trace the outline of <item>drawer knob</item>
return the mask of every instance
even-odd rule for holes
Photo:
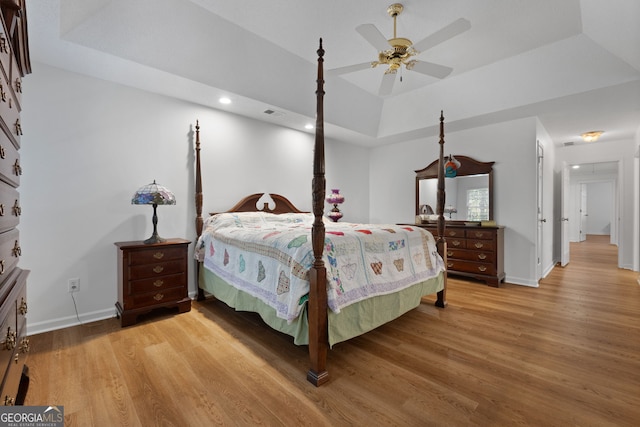
[[[3,259],[1,260],[0,261],[0,275],[3,274],[4,274],[5,270],[5,260]]]
[[[4,87],[0,81],[0,98],[2,102],[6,102],[7,100],[6,96],[6,92],[4,91]]]
[[[476,231],[475,234],[477,238],[478,238],[482,237],[484,233],[479,231]]]
[[[481,260],[485,260],[487,258],[486,254],[482,253],[480,253],[479,255],[478,253],[478,258]]]
[[[17,93],[22,93],[22,87],[21,80],[20,78],[16,78],[15,83],[15,89]]]
[[[452,231],[454,230],[450,231],[449,232],[449,236],[454,236],[456,235],[456,231]]]
[[[163,280],[156,280],[153,284],[155,287],[159,287],[163,286],[164,283]]]
[[[17,335],[16,331],[12,331],[10,326],[9,328],[8,326],[7,331],[6,338],[3,346],[5,350],[9,350],[10,351],[14,349],[16,345],[16,341]]]
[[[0,216],[4,216],[4,204],[0,204]]]
[[[19,245],[18,240],[16,240],[14,246],[13,250],[12,248],[12,253],[14,257],[18,257],[21,256],[21,248]]]
[[[26,300],[22,297],[21,298],[21,303],[19,309],[19,313],[22,315],[26,315],[28,311],[27,304]]]
[[[17,135],[23,135],[22,129],[21,126],[20,121],[21,120],[17,119],[14,125],[15,129],[16,136]]]
[[[478,247],[478,249],[483,247],[484,245],[484,244],[480,242],[476,242],[474,245],[477,249]]]
[[[488,269],[484,266],[479,266],[478,269],[479,271],[484,272]]]
[[[161,259],[164,257],[164,252],[159,251],[159,252],[154,253],[153,257],[156,259],[160,260]]]
[[[453,240],[455,241],[452,241],[452,245],[455,246],[460,246],[461,244],[461,242],[457,240]]]
[[[159,265],[158,265],[154,267],[153,270],[156,273],[161,273],[164,269],[164,267]]]
[[[22,175],[22,169],[20,165],[19,159],[16,159],[16,160],[13,166],[13,170],[15,175],[18,176]]]
[[[16,198],[13,208],[12,206],[13,215],[19,217],[21,214],[21,205],[20,207],[19,202]]]
[[[30,351],[30,341],[28,337],[25,337],[21,340],[19,350],[22,353],[26,353]]]
[[[451,257],[454,254],[453,251],[447,251],[447,256]]]
[[[449,268],[453,268],[454,264],[452,263],[447,263],[447,267]]]
[[[6,152],[3,146],[0,146],[0,159],[5,159],[6,157]]]
[[[0,52],[9,53],[7,41],[4,34],[0,34]]]
[[[7,395],[6,394],[4,402],[4,406],[14,406],[15,404],[15,398],[11,397]]]
[[[161,293],[156,294],[153,298],[154,300],[159,301],[163,299],[164,297],[165,296]]]

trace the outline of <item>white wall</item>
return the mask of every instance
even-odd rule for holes
[[[23,268],[32,270],[28,280],[29,334],[77,324],[73,301],[67,290],[68,278],[79,278],[81,291],[75,295],[80,318],[83,322],[114,316],[117,295],[116,252],[114,242],[145,239],[152,234],[151,207],[131,205],[130,198],[137,188],[155,179],[176,193],[177,206],[158,206],[158,232],[163,237],[195,238],[193,125],[200,119],[203,163],[204,212],[229,208],[245,195],[265,191],[283,194],[301,209],[311,210],[313,134],[296,131],[72,73],[34,62],[33,73],[24,79],[21,162],[24,172],[20,187],[23,212],[20,225]],[[360,147],[328,140],[326,146],[326,168],[327,188],[340,187],[346,199],[343,208],[346,220],[368,222],[369,150]],[[190,292],[195,293],[195,279],[191,273]]]
[[[537,286],[536,269],[536,122],[536,118],[528,118],[456,132],[448,132],[445,124],[445,154],[466,155],[481,161],[494,161],[494,218],[498,224],[505,226],[505,262],[506,282],[532,286]],[[373,149],[371,155],[370,180],[371,222],[398,222],[413,223],[415,208],[415,171],[423,168],[439,157],[439,145],[437,136],[419,140],[414,140]],[[433,117],[434,124],[438,122],[438,117]]]

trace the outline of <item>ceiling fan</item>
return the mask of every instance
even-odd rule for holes
[[[378,60],[374,61],[337,68],[326,71],[330,75],[339,75],[376,67],[380,65],[389,65],[383,76],[379,90],[379,94],[383,96],[391,94],[398,69],[404,66],[408,70],[414,71],[441,79],[449,75],[453,69],[449,67],[429,62],[421,61],[411,58],[470,29],[472,24],[462,17],[423,39],[415,44],[407,38],[397,37],[396,32],[396,18],[404,9],[402,4],[396,3],[388,6],[387,13],[393,18],[394,24],[393,38],[387,40],[373,24],[363,24],[356,27],[356,31],[374,47],[378,50]]]

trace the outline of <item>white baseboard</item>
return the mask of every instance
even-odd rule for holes
[[[522,286],[535,287],[539,287],[539,285],[537,281],[532,281],[528,279],[519,278],[507,275],[505,279],[506,283],[518,285]]]
[[[27,317],[27,334],[31,336],[37,334],[66,328],[97,321],[116,317],[116,310],[115,306],[110,308],[104,309],[88,313],[79,314],[79,316],[68,316],[56,319],[48,320],[34,323],[30,323]],[[193,300],[197,297],[197,292],[189,292],[189,297]]]
[[[27,334],[30,336],[37,334],[65,328],[96,321],[116,317],[116,310],[114,306],[112,308],[81,314],[77,317],[74,315],[61,318],[43,321],[42,322],[30,323],[27,317]]]

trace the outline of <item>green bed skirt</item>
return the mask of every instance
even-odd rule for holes
[[[443,289],[444,285],[444,272],[436,277],[414,285],[400,292],[373,297],[346,307],[337,314],[328,309],[328,337],[330,346],[357,336],[372,330],[396,318],[419,305],[422,296],[434,294]],[[201,265],[199,285],[203,290],[238,311],[246,311],[258,313],[266,324],[274,329],[293,337],[295,345],[308,345],[308,325],[306,307],[298,318],[290,323],[276,316],[275,310],[257,298],[236,289],[228,284],[222,279]]]

